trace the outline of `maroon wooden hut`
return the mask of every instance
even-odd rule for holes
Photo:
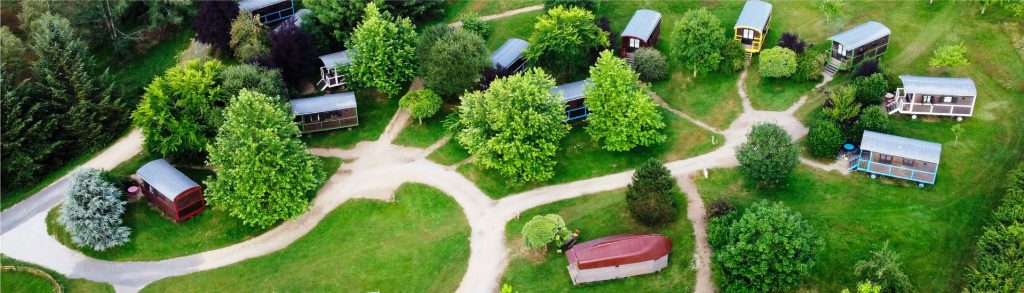
[[[632,55],[637,49],[642,48],[652,47],[656,45],[660,34],[660,26],[661,14],[652,10],[641,9],[637,10],[621,34],[621,44],[620,51],[623,58],[631,59]]]
[[[654,273],[668,266],[668,256],[672,249],[671,240],[660,234],[619,234],[600,238],[575,245],[566,252],[568,263],[567,269],[574,284],[624,278],[637,275]]]
[[[176,222],[184,221],[205,209],[205,202],[202,189],[199,185],[171,165],[163,159],[158,159],[143,165],[136,173],[141,180],[142,191],[149,201],[161,209]]]

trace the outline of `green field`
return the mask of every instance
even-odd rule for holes
[[[445,14],[441,21],[443,23],[450,23],[460,20],[461,16],[467,13],[474,13],[483,16],[499,13],[533,5],[542,4],[541,0],[522,0],[504,1],[482,0],[459,0],[450,2],[445,10]]]
[[[442,192],[424,185],[406,184],[397,189],[395,201],[389,202],[360,199],[351,200],[330,213],[310,232],[283,250],[221,268],[162,280],[145,287],[144,292],[181,292],[204,291],[233,292],[298,292],[331,291],[358,292],[450,292],[456,289],[466,270],[469,253],[470,228],[457,203]]]
[[[625,190],[614,190],[557,202],[531,209],[522,213],[518,220],[513,220],[506,224],[507,236],[511,253],[509,265],[501,282],[512,285],[514,289],[520,292],[555,292],[576,291],[601,292],[692,292],[695,278],[695,271],[691,269],[694,247],[694,236],[691,224],[685,217],[686,203],[685,196],[679,192],[675,193],[681,214],[676,221],[660,228],[649,228],[638,224],[629,216],[625,200]],[[581,233],[581,242],[605,236],[624,233],[658,233],[671,238],[673,246],[668,267],[657,273],[578,286],[574,286],[566,270],[567,261],[565,255],[552,249],[547,253],[526,248],[520,235],[523,224],[535,215],[552,214],[562,215],[569,229],[579,229]]]
[[[470,157],[470,154],[463,148],[459,144],[453,137],[447,143],[428,155],[427,159],[443,165],[449,166],[460,162]]]
[[[409,122],[396,137],[392,144],[422,148],[427,148],[435,143],[446,135],[446,130],[443,125],[443,121],[452,110],[451,106],[447,105],[433,116],[423,120],[421,125],[416,118],[411,118]]]
[[[5,255],[0,255],[0,264],[7,266],[27,267],[41,270],[47,273],[56,280],[62,287],[64,292],[79,293],[99,293],[114,292],[114,288],[110,284],[89,281],[84,279],[70,279],[65,276],[48,269],[33,264],[27,263],[10,258]],[[54,292],[54,288],[49,281],[41,277],[27,273],[19,272],[3,272],[0,276],[0,291],[5,292],[29,292],[33,293],[40,292]]]

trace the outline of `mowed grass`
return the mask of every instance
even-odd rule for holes
[[[545,13],[543,10],[537,11],[529,12],[490,21],[494,28],[492,33],[486,40],[486,45],[489,51],[494,51],[511,38],[518,38],[528,41],[529,37],[532,33],[537,18]]]
[[[745,81],[747,97],[750,99],[752,107],[757,110],[782,111],[787,109],[798,101],[802,95],[809,95],[817,81],[799,82],[786,78],[762,78],[759,71],[758,62],[759,55],[756,55],[751,61],[747,71],[747,76]]]
[[[457,203],[441,191],[420,184],[404,184],[396,192],[395,202],[388,202],[360,199],[351,200],[330,213],[310,232],[286,248],[268,255],[251,259],[225,267],[162,280],[148,286],[143,290],[149,292],[182,292],[205,291],[230,292],[264,292],[268,291],[311,292],[337,291],[350,292],[450,292],[456,289],[466,270],[469,253],[470,228]]]
[[[457,142],[455,138],[452,138],[445,144],[427,156],[427,159],[443,165],[449,166],[463,161],[470,157],[470,154]]]
[[[714,73],[699,75],[695,78],[677,65],[672,66],[676,68],[671,71],[671,75],[667,80],[652,83],[652,89],[673,108],[689,115],[694,118],[718,129],[724,129],[742,113],[741,99],[736,84],[739,75],[733,74]]]
[[[560,292],[575,291],[598,292],[692,292],[695,280],[695,272],[691,269],[694,247],[693,242],[694,236],[691,224],[685,217],[686,203],[685,196],[678,192],[674,193],[679,204],[680,215],[676,221],[663,227],[651,228],[640,225],[631,218],[626,207],[625,190],[621,189],[588,195],[579,198],[561,201],[531,209],[521,214],[518,220],[513,220],[507,223],[507,237],[511,251],[509,265],[501,282],[512,285],[514,289],[520,292]],[[658,233],[670,238],[673,245],[668,267],[657,273],[576,286],[573,285],[566,269],[567,261],[565,255],[558,253],[552,248],[546,255],[538,250],[531,250],[525,247],[520,232],[524,224],[534,216],[544,214],[558,214],[563,217],[569,229],[579,229],[581,233],[581,242],[615,234],[630,233]]]
[[[538,4],[544,3],[539,0],[522,0],[504,1],[482,0],[460,0],[458,1],[451,1],[447,6],[442,21],[444,23],[449,23],[457,21],[464,15],[468,13],[475,13],[481,16],[496,14]]]
[[[330,130],[303,135],[303,140],[309,147],[330,148],[339,148],[346,149],[354,147],[358,142],[377,140],[385,129],[398,107],[399,97],[390,98],[377,96],[366,91],[359,91],[356,95],[358,110],[359,125],[350,128]]]
[[[592,140],[581,125],[574,125],[572,130],[561,142],[555,159],[554,175],[551,179],[541,182],[534,182],[519,184],[513,184],[505,177],[494,170],[486,169],[476,163],[460,166],[458,171],[475,183],[489,196],[497,198],[539,187],[578,180],[610,174],[631,169],[652,158],[666,162],[687,158],[711,151],[718,146],[711,144],[711,133],[661,108],[666,127],[663,132],[666,136],[666,141],[658,145],[647,147],[639,147],[627,152],[614,152],[605,150]],[[715,141],[723,141],[720,136]]]
[[[95,282],[83,279],[70,279],[63,275],[37,265],[16,260],[5,255],[0,255],[0,264],[7,266],[28,267],[38,269],[47,273],[56,280],[62,287],[64,292],[83,293],[115,292],[113,288],[110,284]],[[0,291],[5,292],[56,292],[49,281],[41,277],[21,272],[4,272],[0,274]]]
[[[427,148],[435,143],[446,135],[446,130],[443,124],[443,120],[452,112],[451,106],[446,106],[433,116],[427,119],[423,119],[422,124],[415,118],[411,118],[409,122],[396,137],[393,143],[399,145],[422,148]]]

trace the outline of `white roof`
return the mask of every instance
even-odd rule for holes
[[[243,11],[253,11],[279,3],[284,2],[288,2],[291,0],[241,0],[237,3],[239,4],[239,9]]]
[[[967,78],[926,77],[906,75],[901,75],[900,78],[902,81],[905,92],[919,94],[945,95],[956,96],[976,96],[977,92],[973,79]]]
[[[891,30],[883,24],[873,21],[869,21],[827,39],[840,43],[848,50],[856,48],[891,34]]]
[[[661,14],[652,10],[640,9],[642,10],[637,10],[624,30],[622,31],[621,36],[637,38],[647,42],[654,31],[660,22],[661,18]]]
[[[496,68],[506,68],[508,67],[522,57],[529,44],[524,40],[516,38],[512,38],[507,41],[500,47],[492,53],[490,57],[493,64]]]
[[[350,65],[351,61],[348,55],[348,49],[343,51],[337,52],[321,56],[319,58],[325,66]]]
[[[738,18],[735,27],[744,27],[753,28],[758,30],[762,30],[767,26],[772,10],[772,5],[766,2],[758,0],[748,0],[745,4],[743,9]]]
[[[913,139],[870,131],[864,131],[861,144],[861,149],[896,156],[935,163],[939,163],[942,149],[941,144]]]
[[[566,102],[582,98],[584,97],[586,86],[593,84],[588,80],[582,80],[575,82],[569,83],[556,86],[550,89],[550,93],[560,95],[565,102]]]
[[[290,101],[292,111],[294,115],[301,115],[326,112],[344,109],[353,108],[357,106],[356,100],[354,92],[344,92],[346,93],[333,94],[306,98],[294,99]]]
[[[155,189],[166,198],[173,202],[178,195],[189,189],[199,185],[171,165],[165,159],[159,159],[150,162],[139,168],[136,173],[139,177]]]

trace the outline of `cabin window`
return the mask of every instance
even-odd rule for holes
[[[841,44],[837,44],[837,52],[842,56],[846,56],[846,50],[845,50],[843,45]]]
[[[880,157],[880,161],[884,163],[891,164],[893,159],[894,158],[890,155],[881,154]]]
[[[754,37],[754,30],[750,29],[744,29],[743,34],[743,38],[748,39],[753,39]]]
[[[640,41],[639,39],[631,38],[629,40],[629,46],[632,48],[640,48]]]
[[[953,101],[953,97],[949,96],[947,96],[943,98],[943,103],[952,103]]]
[[[913,164],[913,160],[912,159],[904,158],[903,160],[903,164],[907,165],[911,165]]]
[[[925,103],[932,103],[932,99],[931,101],[932,96],[928,95],[926,95],[922,97],[922,102]]]

